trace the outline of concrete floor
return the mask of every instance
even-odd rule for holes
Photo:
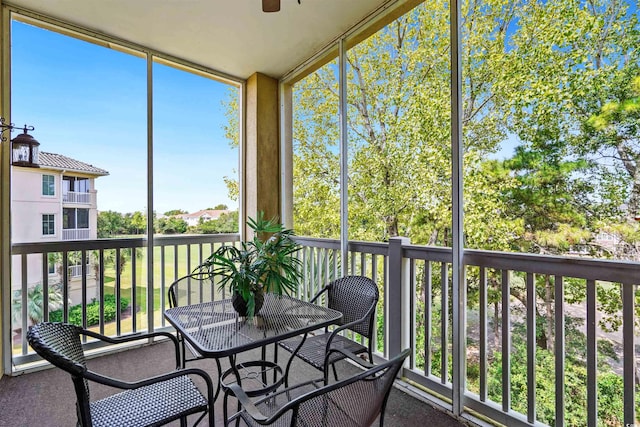
[[[70,376],[60,369],[54,368],[13,377],[5,376],[0,379],[0,426],[15,427],[53,427],[72,426],[76,424],[75,397]],[[135,380],[163,373],[174,369],[174,356],[172,346],[168,343],[160,343],[91,359],[88,363],[91,369],[104,374],[126,380]],[[462,427],[461,423],[426,402],[409,395],[399,388],[393,388],[388,403],[385,418],[385,427],[431,426],[441,426]],[[291,384],[319,377],[321,373],[300,361],[295,360],[291,374]],[[201,360],[189,363],[188,367],[199,367],[205,369],[213,378],[217,378],[217,371],[212,360]],[[93,383],[91,390],[92,401],[114,393],[114,389]],[[338,365],[340,377],[357,372],[357,367],[341,361]],[[215,403],[216,425],[222,425],[222,400],[221,396]],[[252,360],[259,358],[259,353],[253,354],[244,353],[240,359]],[[226,359],[223,363],[223,370],[227,364]],[[180,425],[176,422],[170,425]]]

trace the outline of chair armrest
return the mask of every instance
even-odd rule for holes
[[[172,334],[168,332],[162,332],[138,333],[126,336],[118,337],[115,338],[106,336],[86,329],[81,329],[81,334],[88,336],[113,344],[117,344],[157,337],[163,337],[168,338],[173,342],[175,350],[176,360],[176,368],[181,367],[179,344],[178,339]]]
[[[309,302],[311,303],[315,303],[315,302],[323,293],[327,292],[329,288],[326,286],[324,286]]]
[[[230,384],[228,388],[238,400],[244,409],[257,423],[265,425],[270,425],[288,411],[302,399],[310,393],[308,392],[290,400],[275,412],[269,416],[264,415],[257,407],[254,403],[261,403],[283,394],[288,393],[298,388],[313,384],[318,389],[317,383],[325,384],[320,380],[311,380],[281,390],[263,397],[254,402],[250,399],[241,387],[236,384]]]
[[[255,405],[248,396],[242,388],[236,384],[231,384],[227,387],[237,399],[242,406],[242,407],[252,418],[258,422],[262,422],[266,421],[268,417],[263,414]]]
[[[374,368],[372,367],[376,366],[371,363],[366,361],[352,352],[344,349],[331,349],[325,354],[324,367],[324,371],[328,373],[329,361],[331,353],[341,353],[344,357],[349,359],[366,369]]]

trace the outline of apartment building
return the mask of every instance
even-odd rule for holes
[[[12,166],[11,235],[12,243],[40,243],[56,241],[91,240],[97,238],[97,192],[95,186],[95,179],[110,174],[105,170],[60,154],[39,152],[39,168],[16,166]],[[74,305],[82,301],[81,281],[82,271],[81,260],[70,256],[67,263],[67,270],[69,281],[69,297]],[[41,254],[31,254],[27,264],[27,289],[42,283],[44,266]],[[62,281],[62,261],[59,254],[53,253],[47,256],[48,283],[52,286]],[[12,267],[12,287],[14,291],[23,289],[24,284],[15,278],[21,278],[22,261],[19,256],[14,256]],[[89,301],[96,296],[96,288],[92,270],[88,264],[87,299]]]

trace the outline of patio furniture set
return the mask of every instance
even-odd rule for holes
[[[386,402],[393,382],[409,352],[405,351],[389,361],[376,365],[371,364],[375,309],[379,298],[376,284],[370,279],[359,276],[347,276],[329,283],[309,302],[283,295],[266,294],[264,304],[258,314],[250,318],[237,316],[230,299],[202,301],[209,284],[203,275],[193,274],[177,280],[169,289],[170,308],[164,314],[177,333],[157,332],[112,338],[70,324],[45,322],[30,327],[28,341],[37,354],[71,375],[76,393],[78,426],[158,426],[180,419],[180,426],[187,426],[187,416],[194,416],[194,425],[204,422],[212,427],[215,423],[213,405],[220,393],[224,394],[224,424],[243,421],[246,425],[327,426],[370,426],[378,416],[382,427]],[[88,369],[82,344],[82,336],[114,344],[160,337],[170,340],[175,350],[176,370],[137,382],[128,382],[105,376]],[[295,357],[323,372],[324,377],[289,386],[289,372]],[[105,399],[90,401],[89,382],[95,382],[124,390]],[[216,385],[208,373],[198,368],[186,368],[185,363],[203,358],[214,358],[218,371]],[[364,369],[360,374],[339,380],[335,367],[336,361],[347,359]],[[238,362],[238,354],[255,349],[261,349],[261,359]],[[278,362],[278,348],[290,355],[282,367]],[[358,333],[369,343],[357,342],[344,335]],[[273,361],[266,360],[267,345],[274,345]],[[228,357],[230,368],[223,372],[219,361]],[[229,413],[230,397],[238,401],[235,410]],[[329,370],[333,370],[334,381],[329,380]],[[367,354],[367,363],[358,354]]]

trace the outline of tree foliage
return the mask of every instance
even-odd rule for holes
[[[640,228],[634,218],[640,215],[640,49],[640,31],[636,8],[623,0],[553,0],[537,1],[471,0],[462,3],[462,122],[465,247],[557,255],[572,254],[640,260]],[[348,226],[350,240],[384,241],[393,236],[408,236],[414,244],[452,245],[452,165],[448,4],[428,0],[347,51]],[[340,230],[339,166],[338,63],[334,60],[294,85],[294,225],[299,235],[338,238]],[[535,275],[540,390],[539,419],[554,422],[553,388],[543,382],[553,379],[554,315],[554,276]],[[613,332],[620,327],[620,288],[613,284],[597,284],[602,328]],[[582,343],[571,349],[566,382],[570,397],[584,394],[585,371]],[[489,270],[487,280],[496,338],[500,332],[502,273]],[[600,399],[599,415],[612,426],[620,422],[619,401],[609,395]],[[565,301],[569,304],[584,303],[586,282],[565,277]],[[524,378],[512,373],[514,410],[526,411],[526,371]],[[510,276],[511,297],[524,308],[527,296],[523,274]],[[567,422],[579,424],[585,419],[581,401],[572,397],[567,402]],[[602,367],[602,393],[608,393],[619,377]],[[474,303],[478,278],[473,271],[467,276],[469,303]],[[578,320],[567,317],[567,336],[584,336]],[[599,242],[600,233],[614,234],[617,243],[610,247]],[[526,369],[526,363],[515,354],[514,369]],[[427,346],[437,369],[437,351]],[[513,151],[504,159],[502,149],[513,146]],[[499,359],[491,360],[493,368],[500,367]],[[437,279],[432,277],[437,299]]]
[[[154,224],[154,228],[155,232],[163,234],[181,234],[186,232],[188,228],[188,225],[186,221],[180,218],[174,217],[164,217],[156,220]]]

